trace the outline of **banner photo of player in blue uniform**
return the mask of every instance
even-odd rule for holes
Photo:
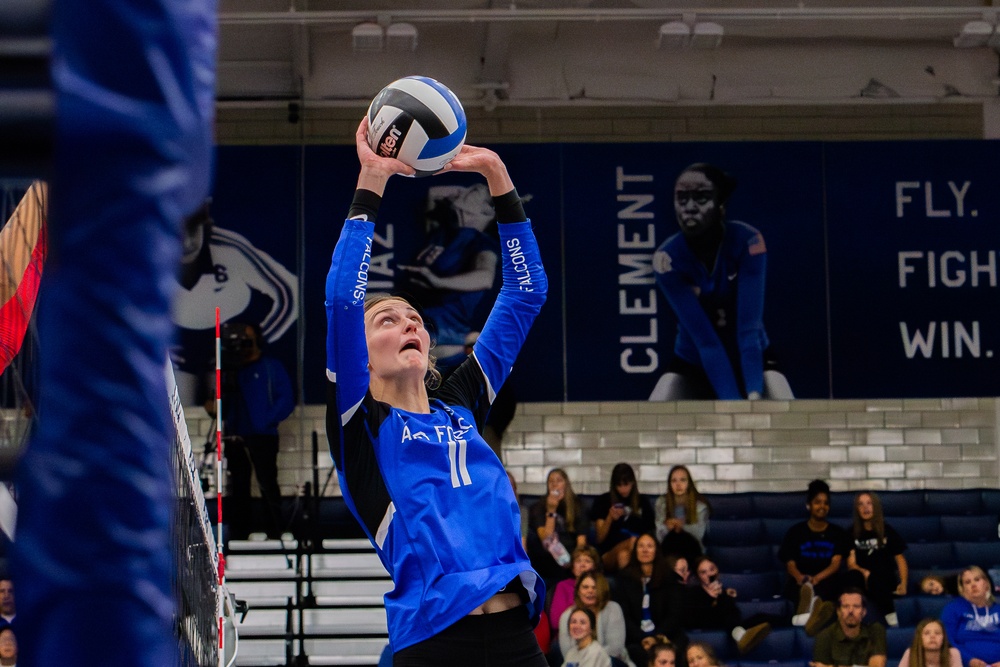
[[[780,144],[675,144],[665,145],[629,144],[565,147],[566,186],[581,184],[585,168],[589,187],[566,192],[566,219],[585,221],[588,232],[566,234],[567,282],[574,285],[590,274],[586,290],[567,290],[567,371],[569,400],[703,400],[826,395],[824,282],[821,153],[820,144]],[[584,325],[598,313],[602,327]]]

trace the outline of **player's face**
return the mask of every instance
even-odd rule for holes
[[[687,660],[689,667],[711,667],[711,662],[706,652],[699,646],[690,646],[687,652]]]
[[[589,555],[581,554],[574,559],[572,568],[574,577],[578,577],[585,572],[595,569],[595,564],[593,559]]]
[[[921,585],[922,592],[931,595],[942,595],[944,592],[944,588],[939,580],[933,579],[925,579]]]
[[[868,494],[863,494],[858,497],[856,507],[859,518],[863,521],[871,521],[874,516],[874,503],[872,497]]]
[[[655,558],[657,545],[655,539],[649,535],[641,535],[636,542],[636,557],[639,563],[644,565],[653,563]]]
[[[924,650],[934,651],[938,651],[942,648],[944,637],[943,627],[938,622],[931,622],[926,625],[921,632],[921,642]]]
[[[967,570],[961,574],[962,595],[965,599],[971,602],[976,603],[980,606],[984,604],[989,592],[989,582],[983,575],[976,571],[972,570]]]
[[[683,558],[678,558],[673,569],[683,583],[686,583],[690,574],[689,567],[687,560]]]
[[[846,593],[841,595],[837,613],[841,624],[843,628],[856,628],[860,626],[861,622],[865,615],[865,610],[861,594],[851,593]]]
[[[683,496],[687,494],[689,485],[689,477],[687,472],[684,469],[674,470],[670,477],[669,483],[672,493],[677,496]]]
[[[807,505],[811,519],[820,520],[825,520],[829,512],[830,507],[829,502],[829,496],[825,493],[818,493]]]
[[[713,582],[718,576],[719,571],[715,563],[705,560],[699,564],[696,572],[698,579],[703,586],[706,586]]]
[[[676,660],[675,653],[670,650],[659,650],[657,653],[653,663],[653,667],[675,667]]]
[[[591,577],[587,577],[580,583],[579,590],[579,596],[582,603],[588,607],[596,606],[598,598],[596,581]]]
[[[549,492],[558,491],[560,496],[565,496],[566,488],[566,478],[559,473],[553,473],[549,474],[547,481],[547,487]]]
[[[365,328],[371,371],[373,375],[388,378],[410,373],[422,380],[428,368],[428,356],[430,345],[429,335],[418,312],[402,299],[388,299],[373,306],[365,316]]]
[[[575,642],[591,635],[591,625],[588,616],[584,613],[580,611],[576,611],[571,614],[568,623],[568,627],[570,636]]]
[[[8,628],[6,628],[0,632],[0,658],[5,659],[13,658],[17,656],[17,642],[13,631]]]
[[[686,236],[699,236],[721,222],[722,211],[717,201],[717,188],[703,173],[696,171],[688,171],[681,174],[675,184],[674,203],[677,220],[681,230]]]

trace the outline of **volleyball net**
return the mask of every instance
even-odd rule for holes
[[[172,368],[168,360],[166,367],[166,377],[176,441],[172,450],[172,468],[175,480],[176,495],[172,529],[172,542],[175,564],[172,580],[177,619],[175,633],[178,641],[179,665],[183,667],[219,666],[219,611],[224,589],[219,583],[219,557],[194,454]]]

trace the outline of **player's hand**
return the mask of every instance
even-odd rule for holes
[[[490,192],[494,197],[505,194],[514,188],[504,163],[494,151],[481,147],[465,144],[457,155],[443,168],[442,172],[454,171],[479,173],[486,177]]]
[[[376,154],[370,147],[368,143],[368,117],[364,116],[356,132],[356,148],[361,168],[362,176],[366,176],[381,180],[383,187],[385,181],[394,174],[401,174],[407,176],[415,175],[415,170],[411,167],[394,158],[383,157]],[[380,194],[382,189],[366,188],[371,189]],[[359,178],[359,187],[362,187],[361,178]]]

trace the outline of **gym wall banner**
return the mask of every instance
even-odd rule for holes
[[[707,163],[729,174],[736,182],[725,205],[725,219],[745,223],[750,255],[767,258],[764,272],[753,285],[763,293],[762,326],[768,341],[768,367],[780,372],[795,398],[843,398],[997,396],[1000,331],[997,253],[1000,245],[1000,152],[991,141],[862,142],[493,145],[505,160],[535,228],[550,282],[549,298],[510,377],[517,399],[528,401],[646,400],[673,365],[678,319],[655,277],[677,259],[655,251],[680,229],[674,202],[674,182],[690,163]],[[325,273],[358,176],[353,146],[219,147],[212,217],[285,265],[302,283],[301,309],[305,320],[303,375],[307,404],[324,401]],[[442,351],[459,351],[464,338],[478,330],[499,285],[490,226],[478,179],[464,173],[417,179],[392,179],[379,217],[370,290],[401,290],[420,299],[436,322]],[[284,341],[275,348],[292,371],[297,364],[292,345]],[[719,274],[749,292],[737,271]],[[450,290],[435,288],[442,276],[452,277]],[[745,323],[729,312],[735,332]]]

